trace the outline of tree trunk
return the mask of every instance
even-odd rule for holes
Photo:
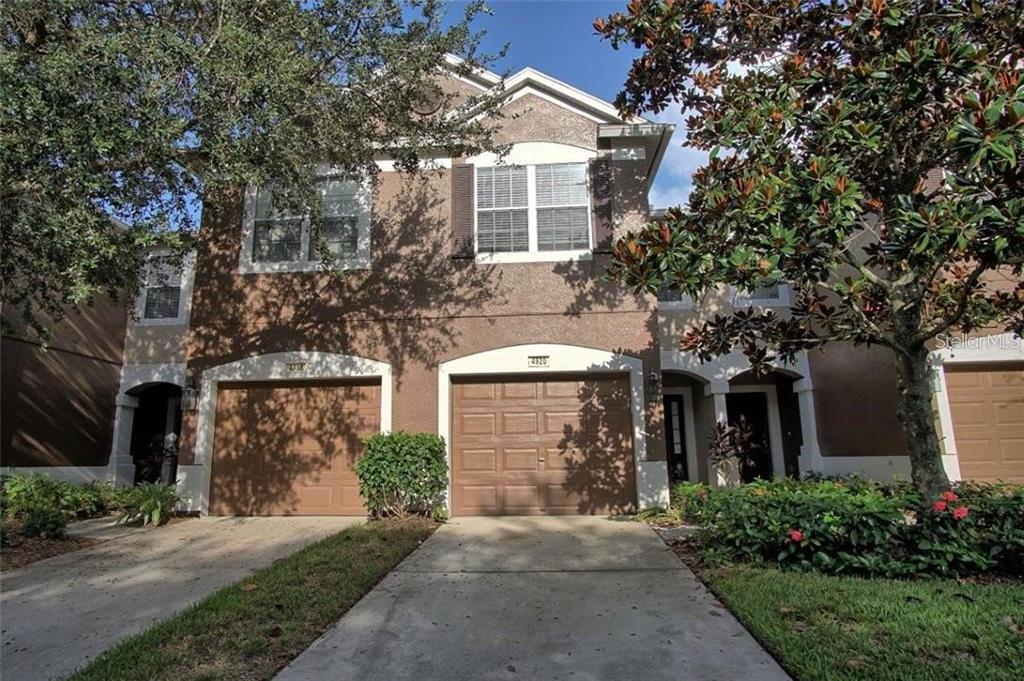
[[[949,488],[949,480],[943,467],[940,447],[932,407],[931,383],[927,348],[921,348],[910,354],[897,353],[896,364],[898,379],[899,399],[897,412],[906,440],[911,467],[913,485],[925,496],[926,503],[932,501],[943,491]]]

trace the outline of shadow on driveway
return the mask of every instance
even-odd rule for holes
[[[109,539],[102,544],[28,565],[0,576],[0,609],[2,613],[2,678],[6,681],[36,681],[62,677],[83,666],[118,641],[176,613],[213,592],[306,545],[365,519],[361,518],[280,517],[276,518],[211,518],[191,519],[155,529],[111,528],[112,520],[92,526],[86,533]]]
[[[646,525],[588,517],[510,518],[458,518],[440,529],[277,677],[279,681],[326,679],[370,681],[429,680],[653,680],[756,679],[760,681],[785,681],[789,677]]]

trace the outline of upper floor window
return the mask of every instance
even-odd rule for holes
[[[139,324],[145,325],[162,324],[180,324],[185,322],[191,287],[192,259],[191,254],[185,256],[180,264],[166,252],[157,252],[149,256],[144,267],[142,287],[136,303],[136,311]]]
[[[246,226],[243,237],[243,247],[239,265],[242,272],[266,272],[309,271],[317,269],[323,257],[318,253],[309,211],[291,211],[273,206],[272,187],[250,189],[247,199]],[[323,204],[323,236],[327,250],[336,260],[336,264],[343,268],[367,267],[369,263],[369,250],[371,205],[370,185],[343,176],[327,175],[318,181],[318,192]]]
[[[143,319],[166,319],[178,317],[181,300],[181,271],[167,256],[153,256],[148,262],[146,268],[146,278],[144,292]]]
[[[751,291],[734,290],[734,296],[733,303],[735,307],[787,307],[790,303],[790,288],[784,283],[773,280],[765,280]]]
[[[499,260],[506,259],[502,254],[544,253],[558,257],[569,257],[590,251],[591,245],[590,199],[586,163],[552,163],[548,164],[481,167],[476,169],[476,253]]]

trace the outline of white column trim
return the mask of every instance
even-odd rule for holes
[[[999,363],[1024,361],[1024,340],[1012,333],[1002,333],[982,337],[964,338],[950,336],[938,338],[942,346],[931,353],[930,358],[935,373],[934,394],[940,425],[943,454],[943,464],[948,477],[952,480],[962,479],[947,386],[945,365]]]
[[[321,380],[343,378],[376,377],[381,378],[380,425],[381,433],[391,430],[393,382],[391,364],[357,356],[313,351],[292,351],[253,356],[207,369],[202,373],[196,425],[195,464],[202,466],[203,476],[201,496],[198,506],[203,514],[208,514],[217,396],[219,383],[229,381]]]
[[[185,387],[187,374],[185,363],[148,363],[144,364],[126,364],[121,367],[119,391],[115,398],[115,414],[110,455],[108,460],[106,477],[117,485],[125,484],[131,485],[134,479],[134,465],[130,450],[133,426],[134,410],[139,404],[138,398],[128,394],[130,390],[148,384],[164,383]]]
[[[450,389],[452,376],[596,372],[601,373],[628,372],[630,377],[631,405],[634,453],[637,487],[637,505],[642,508],[659,505],[666,506],[668,501],[668,478],[667,465],[664,461],[647,462],[645,415],[645,388],[642,359],[628,355],[596,349],[562,344],[526,344],[489,350],[446,361],[438,366],[438,433],[445,441],[449,471],[449,493],[445,501],[451,511],[452,464],[450,404]],[[529,357],[547,357],[547,366],[531,366]]]

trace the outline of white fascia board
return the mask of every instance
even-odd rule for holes
[[[511,92],[525,84],[531,84],[551,91],[577,103],[582,106],[602,114],[613,121],[621,121],[622,119],[616,107],[610,103],[530,67],[526,67],[510,77],[505,82],[506,91]],[[640,117],[633,117],[626,122],[633,123],[643,123],[650,122]]]
[[[473,68],[471,74],[488,85],[486,86],[474,82],[459,74],[450,73],[455,77],[459,79],[470,83],[485,90],[490,86],[496,85],[501,81],[501,77],[497,74],[486,69],[480,68]],[[445,54],[445,62],[449,65],[455,67],[460,67],[465,64],[465,60],[453,54]]]

